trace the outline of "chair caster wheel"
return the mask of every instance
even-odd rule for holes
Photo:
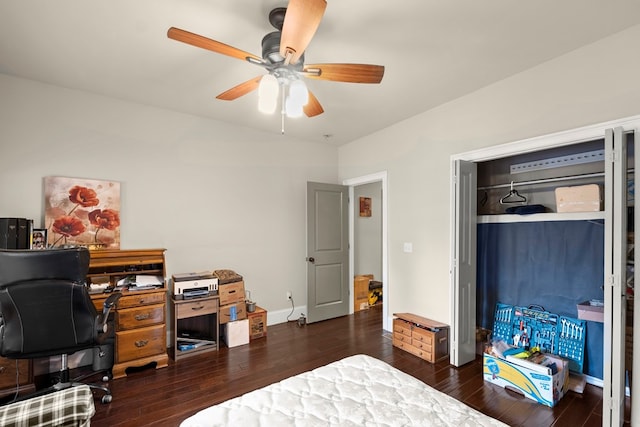
[[[112,399],[112,395],[108,394],[107,394],[103,396],[101,400],[102,403],[105,404],[111,403]]]

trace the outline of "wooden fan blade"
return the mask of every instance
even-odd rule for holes
[[[304,113],[308,117],[313,117],[317,115],[322,114],[324,111],[322,107],[317,99],[314,94],[310,91],[308,91],[309,96],[309,100],[307,104],[303,108]]]
[[[217,99],[230,101],[238,98],[258,88],[260,82],[263,76],[258,76],[254,78],[240,84],[216,96]]]
[[[262,58],[228,45],[175,27],[170,27],[167,33],[168,38],[195,46],[201,48],[242,60],[247,60],[248,57],[256,60],[261,63],[263,62]]]
[[[286,12],[281,33],[280,52],[281,56],[285,58],[285,63],[297,63],[301,55],[303,54],[315,33],[320,23],[327,5],[326,0],[290,0]]]
[[[380,83],[384,74],[384,66],[364,64],[346,64],[335,63],[331,64],[309,64],[304,66],[303,73],[306,77],[313,79],[328,80],[332,81],[356,83]]]

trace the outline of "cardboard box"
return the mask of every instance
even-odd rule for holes
[[[238,302],[245,302],[245,296],[244,281],[239,281],[225,284],[219,284],[218,288],[219,296],[219,304],[222,306]]]
[[[554,374],[540,366],[541,369],[533,369],[484,353],[483,358],[483,374],[484,380],[503,387],[508,388],[522,394],[526,397],[544,405],[552,407],[557,403],[568,390],[569,364],[567,360],[552,354],[544,354],[548,357],[554,359],[558,371]]]
[[[354,277],[354,311],[357,311],[369,308],[369,283],[371,279],[372,281],[374,277],[373,273],[368,275],[359,275]]]
[[[594,305],[589,301],[585,301],[577,305],[578,314],[578,318],[583,320],[599,322],[604,323],[604,305]]]
[[[244,301],[226,305],[219,308],[219,322],[221,325],[232,321],[241,320],[247,318],[246,305]],[[235,317],[234,314],[234,310],[235,312]]]
[[[560,187],[555,189],[556,204],[557,212],[593,212],[600,211],[601,204],[600,199],[600,187],[596,184],[589,184],[589,185],[566,187]]]
[[[249,343],[249,323],[248,319],[243,319],[245,320],[241,320],[225,323],[227,324],[222,325],[222,336],[225,343],[229,348],[247,344]]]
[[[267,311],[260,307],[256,306],[255,312],[247,313],[247,318],[249,322],[249,334],[250,340],[252,340],[264,337],[267,335]]]

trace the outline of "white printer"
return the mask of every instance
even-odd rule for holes
[[[188,299],[208,296],[217,294],[218,290],[218,278],[214,277],[211,272],[207,271],[202,272],[184,273],[172,275],[173,287],[173,294],[175,299]]]

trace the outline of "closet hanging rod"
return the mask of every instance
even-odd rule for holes
[[[550,178],[545,178],[536,180],[522,181],[514,181],[509,183],[503,184],[499,184],[488,186],[478,187],[477,190],[485,190],[503,188],[509,188],[518,185],[518,186],[531,185],[543,183],[555,182],[571,180],[576,179],[580,179],[600,177],[604,177],[604,171],[599,173],[594,173],[578,175],[574,175],[562,177]],[[633,174],[635,171],[635,169],[631,168],[627,170],[627,174]]]
[[[603,177],[605,173],[601,172],[602,173],[595,173],[580,175],[569,176],[552,178],[548,178],[535,180],[523,181],[513,181],[512,183],[500,184],[493,185],[489,186],[478,187],[477,190],[485,190],[503,188],[510,188],[513,184],[514,188],[516,186],[535,185],[534,184],[546,183],[588,178]]]

